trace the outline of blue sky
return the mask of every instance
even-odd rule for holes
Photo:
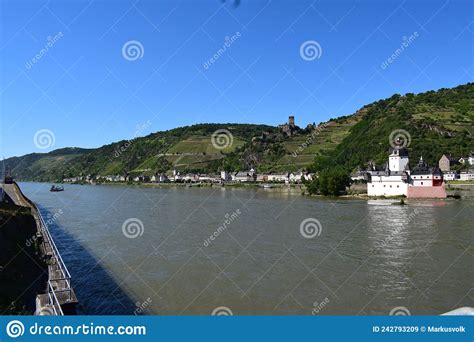
[[[296,1],[242,0],[236,8],[232,0],[156,1],[67,0],[59,1],[0,1],[1,42],[0,46],[1,138],[0,156],[6,157],[34,152],[45,152],[66,146],[95,147],[115,141],[132,138],[137,132],[141,135],[195,123],[222,122],[280,124],[292,113],[300,126],[352,113],[363,105],[396,93],[419,92],[473,82],[473,1]],[[35,133],[43,129],[53,133],[55,143],[42,150],[34,140]],[[122,53],[125,43],[137,40],[141,45],[138,59]],[[301,45],[318,43],[316,56],[301,54]],[[227,38],[232,40],[223,53],[219,53]],[[215,54],[220,56],[205,67]],[[386,61],[393,54],[397,55],[391,62]],[[396,53],[404,43],[404,50]],[[45,52],[49,37],[51,43]]]

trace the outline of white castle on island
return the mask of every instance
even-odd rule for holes
[[[409,198],[446,198],[447,196],[444,185],[443,174],[440,169],[436,167],[430,168],[421,157],[417,166],[412,170],[410,170],[408,152],[406,148],[391,148],[389,158],[384,170],[376,170],[372,167],[368,172],[367,192],[369,196],[405,196]]]

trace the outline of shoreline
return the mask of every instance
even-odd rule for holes
[[[326,196],[318,194],[308,194],[306,191],[306,186],[302,184],[266,183],[176,183],[172,182],[166,183],[112,182],[90,183],[82,182],[70,183],[57,182],[53,184],[78,185],[91,185],[140,187],[151,188],[213,188],[217,187],[221,188],[260,189],[270,192],[291,192],[306,197],[333,200],[337,199],[342,200],[354,199],[367,201],[380,200],[408,201],[438,200],[436,201],[455,200],[474,198],[474,193],[473,196],[465,196],[466,193],[474,192],[474,184],[473,182],[453,183],[446,183],[447,198],[415,198],[409,199],[403,196],[369,196],[365,193],[361,192],[351,192],[338,196]],[[21,182],[45,183],[47,184],[50,182],[25,181]],[[457,193],[458,191],[462,194]]]

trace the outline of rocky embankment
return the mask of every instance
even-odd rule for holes
[[[35,236],[37,231],[36,223],[29,208],[17,206],[12,204],[0,203],[0,314],[4,315],[13,314],[33,314],[35,310],[35,299],[37,294],[44,291],[45,284],[48,277],[47,270],[47,266],[41,259]]]

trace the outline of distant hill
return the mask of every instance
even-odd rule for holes
[[[40,180],[59,179],[62,175],[62,171],[68,162],[82,155],[91,151],[90,149],[72,148],[64,148],[62,149],[58,149],[48,153],[33,153],[18,157],[9,158],[5,160],[6,166],[10,168],[12,173],[17,179],[30,180]]]
[[[451,88],[417,94],[396,95],[365,106],[353,115],[337,118],[321,124],[294,129],[292,136],[287,136],[280,128],[266,125],[240,124],[202,124],[183,127],[109,144],[96,149],[65,148],[42,154],[36,153],[7,159],[6,164],[10,166],[15,177],[22,180],[55,181],[79,175],[140,174],[151,174],[176,169],[182,172],[216,172],[223,169],[230,171],[247,169],[253,167],[262,172],[294,171],[304,169],[316,171],[342,165],[348,172],[358,167],[365,167],[370,160],[382,165],[386,158],[391,133],[397,130],[405,130],[409,136],[409,150],[412,164],[421,156],[431,164],[435,164],[443,153],[450,153],[456,156],[466,155],[474,150],[473,135],[474,109],[474,83]],[[232,144],[226,144],[223,150],[212,144],[214,131],[227,130],[232,135]]]

